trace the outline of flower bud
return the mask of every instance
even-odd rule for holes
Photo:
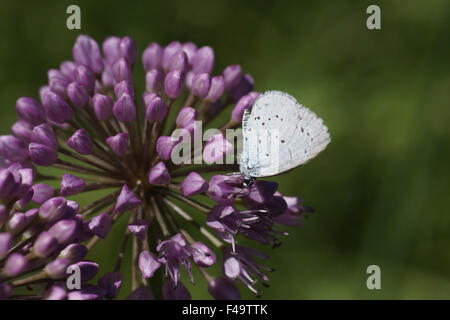
[[[67,90],[67,94],[73,106],[80,108],[85,107],[89,100],[89,93],[85,86],[79,84],[75,82],[73,82],[68,85]]]
[[[0,138],[0,152],[3,157],[13,162],[22,162],[28,158],[28,154],[27,147],[26,143],[18,138],[12,135],[2,135]]]
[[[4,259],[8,254],[8,253],[12,246],[13,242],[13,237],[10,233],[4,232],[2,233],[0,233],[0,260]]]
[[[65,61],[60,64],[60,70],[62,74],[63,74],[72,81],[74,81],[75,77],[74,72],[77,66],[76,65],[73,61]]]
[[[193,94],[197,97],[201,99],[205,98],[208,94],[210,88],[211,82],[211,78],[209,74],[207,73],[202,73],[200,74],[196,74],[193,79],[192,81],[191,88]]]
[[[55,284],[45,291],[43,298],[45,300],[65,300],[67,296],[67,294],[65,288],[64,289],[63,285]]]
[[[49,256],[56,250],[58,246],[58,242],[56,238],[49,232],[47,231],[43,231],[38,237],[35,241],[33,247],[33,252],[37,257],[41,258],[45,258]]]
[[[43,183],[39,183],[32,186],[33,194],[32,201],[37,202],[35,203],[41,204],[45,202],[47,200],[53,197],[55,191],[53,187],[47,184]]]
[[[136,118],[136,108],[132,98],[128,94],[124,93],[115,103],[113,108],[113,112],[115,116],[119,121],[124,122],[133,122]]]
[[[131,97],[132,100],[134,100],[135,95],[133,83],[127,80],[123,80],[123,81],[117,83],[114,87],[114,89],[115,95],[117,99],[121,97],[122,95],[126,93],[127,94]]]
[[[80,35],[77,39],[72,51],[75,62],[79,65],[83,65],[87,66],[94,71],[95,74],[100,74],[103,70],[103,61],[100,49],[96,41],[90,37],[86,35]]]
[[[82,178],[66,173],[65,175],[64,173],[61,183],[61,194],[62,196],[66,196],[75,195],[83,191],[86,185],[84,180]]]
[[[31,138],[31,134],[33,129],[33,125],[23,120],[18,120],[20,121],[15,122],[11,128],[11,132],[12,132],[14,136],[25,142],[29,142]]]
[[[108,118],[112,116],[113,112],[113,107],[114,103],[113,99],[109,96],[101,94],[95,94],[92,101],[95,114],[98,120],[103,121],[107,120]]]
[[[16,113],[18,114],[19,118],[33,125],[37,125],[41,123],[45,122],[46,118],[42,105],[35,99],[30,97],[22,97],[17,100],[16,105]]]
[[[184,180],[182,184],[182,189],[183,195],[190,197],[191,196],[197,195],[204,192],[208,189],[208,183],[201,175],[194,171],[193,171],[189,173],[189,174]]]
[[[14,277],[21,274],[26,268],[28,263],[27,259],[21,254],[19,253],[13,253],[6,261],[5,265],[3,269],[4,274],[10,277]]]
[[[224,80],[222,76],[216,76],[211,79],[211,83],[210,88],[208,94],[205,99],[213,103],[220,99],[220,98],[223,94],[225,89],[225,85]]]
[[[240,300],[241,296],[238,289],[231,280],[225,278],[219,277],[221,278],[214,278],[208,285],[208,290],[211,295],[217,300]]]
[[[192,70],[194,74],[206,73],[210,74],[213,70],[215,57],[214,56],[214,52],[212,48],[208,46],[205,46],[199,49],[198,49],[194,57],[193,58],[192,66]]]
[[[161,70],[157,69],[150,69],[146,74],[146,90],[151,93],[158,93],[162,91],[164,83],[164,74]]]
[[[72,291],[68,293],[67,298],[69,300],[101,300],[105,297],[105,292],[103,288],[90,284],[83,284],[81,289],[79,290]]]
[[[189,126],[193,124],[197,118],[198,113],[196,109],[189,107],[185,107],[180,110],[176,119],[176,123],[179,127],[184,128]]]
[[[113,299],[117,297],[123,281],[122,276],[119,272],[108,272],[102,277],[98,280],[98,284],[105,292],[105,298],[108,299]]]
[[[71,242],[75,237],[77,230],[77,222],[74,220],[61,220],[56,223],[49,229],[49,233],[55,238],[56,238],[58,242],[60,245],[64,245]]]
[[[154,273],[161,265],[161,263],[160,263],[155,255],[148,251],[142,251],[139,256],[139,267],[141,271],[142,275],[142,277],[147,279],[153,277]]]
[[[66,89],[70,82],[71,82],[69,78],[62,73],[61,71],[55,69],[51,69],[48,71],[48,75],[49,87],[51,91],[65,98],[67,97]]]
[[[112,72],[115,82],[117,83],[124,80],[133,81],[133,76],[131,68],[128,62],[125,58],[119,58],[112,66]]]
[[[231,65],[227,67],[226,67],[223,72],[223,76],[226,90],[229,90],[239,84],[243,76],[242,69],[240,65]]]
[[[243,96],[249,93],[253,90],[254,86],[254,81],[253,77],[249,74],[245,74],[241,79],[239,83],[228,91],[228,95],[233,101],[237,101]]]
[[[180,139],[169,136],[160,136],[157,141],[156,147],[156,151],[158,152],[159,157],[163,160],[167,160],[171,159],[171,155],[173,150],[177,144],[181,142]]]
[[[163,48],[157,43],[151,43],[144,51],[142,56],[142,60],[145,71],[149,71],[153,69],[160,69],[162,65],[163,53]]]
[[[10,170],[6,169],[0,169],[0,198],[2,199],[9,200],[17,194],[21,185],[21,177],[22,176],[13,174]]]
[[[177,70],[181,72],[185,72],[187,70],[188,66],[188,60],[187,56],[185,52],[181,50],[179,50],[179,51],[171,56],[169,63],[169,70],[172,71]]]
[[[45,91],[43,98],[43,104],[47,118],[51,121],[61,124],[70,120],[73,118],[74,114],[73,110],[71,108],[63,98],[57,94],[51,91]]]
[[[39,216],[42,220],[50,222],[56,221],[58,220],[65,214],[67,206],[67,201],[65,198],[61,197],[56,197],[48,200],[44,202],[41,206],[39,210]]]
[[[85,87],[87,91],[91,91],[94,89],[95,85],[95,75],[93,71],[88,67],[83,65],[79,65],[74,71],[75,82],[84,87]]]
[[[242,122],[242,118],[244,113],[244,110],[249,109],[250,111],[255,101],[258,97],[260,94],[256,92],[250,92],[250,93],[240,98],[233,110],[232,113],[231,118],[233,122],[238,123]]]
[[[111,36],[105,39],[102,45],[102,49],[105,57],[105,59],[109,64],[113,64],[115,61],[121,57],[121,53],[119,48],[121,39],[119,37]]]
[[[58,156],[56,150],[52,148],[42,144],[32,142],[32,143],[29,144],[29,152],[31,160],[38,165],[43,166],[49,166],[53,164],[58,158]]]
[[[219,133],[212,136],[208,141],[205,146],[203,153],[203,158],[206,163],[210,164],[221,161],[226,155],[233,151],[233,145],[228,141],[226,139],[223,135]]]
[[[124,156],[126,153],[129,146],[129,134],[125,132],[126,133],[118,133],[117,135],[106,138],[106,142],[112,151],[119,156]]]
[[[58,258],[68,259],[69,260],[73,263],[77,262],[84,258],[89,250],[83,245],[78,243],[72,243],[67,246],[59,253]]]
[[[168,110],[167,106],[162,98],[158,96],[154,96],[150,101],[150,99],[146,99],[145,97],[149,97],[151,95],[145,95],[144,100],[149,100],[149,101],[148,105],[146,102],[146,117],[147,121],[152,122],[159,121],[163,120],[166,115]]]
[[[189,64],[190,68],[192,65],[193,59],[197,51],[197,47],[194,43],[190,42],[187,42],[182,45],[182,50],[185,52],[188,59]]]
[[[175,71],[171,71],[166,75],[165,80],[164,86],[165,88],[165,92],[169,98],[173,99],[177,99],[182,93],[184,89],[184,74],[177,70],[173,70]]]
[[[137,46],[135,40],[128,36],[125,36],[120,40],[119,45],[119,49],[121,57],[123,57],[127,60],[129,64],[133,65],[136,62],[137,58]]]
[[[50,262],[45,266],[44,271],[50,278],[55,279],[62,279],[67,277],[67,272],[66,274],[67,269],[71,263],[69,259],[62,258],[58,258]]]
[[[174,41],[164,48],[162,60],[162,68],[165,70],[169,70],[171,60],[172,56],[176,53],[181,49],[181,45],[180,42],[176,41]]]
[[[83,155],[88,155],[93,153],[93,143],[88,133],[85,129],[79,129],[66,141],[67,145],[74,150]]]
[[[112,221],[110,216],[108,213],[104,212],[94,217],[89,221],[88,226],[88,230],[92,232],[94,234],[103,239],[107,236],[111,229]]]
[[[141,204],[141,199],[137,197],[133,191],[129,189],[127,185],[123,185],[121,192],[118,197],[114,211],[117,212],[121,212],[132,209]]]
[[[151,170],[149,176],[149,181],[151,184],[162,185],[167,184],[170,182],[171,178],[164,162],[158,162]]]
[[[34,126],[31,136],[31,142],[33,142],[41,144],[49,147],[56,150],[58,149],[58,141],[56,135],[53,130],[52,126],[48,123],[44,123],[35,127]]]

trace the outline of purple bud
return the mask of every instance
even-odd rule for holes
[[[241,296],[238,289],[231,280],[225,278],[219,277],[221,278],[214,278],[208,285],[208,290],[211,295],[217,300],[240,300]]]
[[[225,88],[225,85],[224,80],[222,76],[216,76],[211,79],[211,83],[210,88],[208,94],[205,99],[213,103],[217,101],[221,97],[224,92]]]
[[[196,109],[189,107],[185,107],[180,110],[176,119],[176,123],[179,127],[184,128],[188,127],[194,123],[197,117],[198,113]]]
[[[213,265],[217,262],[217,257],[215,253],[207,246],[203,243],[201,242],[197,242],[191,245],[191,251],[193,259],[196,264],[201,267],[209,267]]]
[[[80,268],[81,274],[81,282],[84,282],[88,281],[94,277],[97,273],[99,269],[99,265],[97,263],[90,261],[80,261],[76,263],[75,262],[74,266],[78,266]]]
[[[201,175],[194,171],[193,171],[189,173],[189,174],[184,180],[182,184],[182,189],[183,195],[190,197],[191,196],[197,195],[204,192],[208,189],[208,183]]]
[[[180,42],[176,41],[174,41],[164,48],[164,50],[162,60],[162,67],[164,70],[168,70],[172,56],[176,53],[181,49],[181,46]]]
[[[45,91],[43,98],[43,103],[46,115],[49,120],[60,124],[68,121],[72,119],[74,115],[74,113],[72,109],[62,97],[51,91]]]
[[[35,241],[33,247],[33,252],[37,257],[42,258],[46,258],[56,250],[58,246],[58,242],[56,238],[49,232],[47,231],[43,231]]]
[[[44,271],[50,278],[55,279],[62,279],[66,277],[67,275],[66,271],[69,266],[71,263],[69,259],[62,258],[58,258],[50,262],[45,266]]]
[[[202,73],[200,74],[196,74],[193,79],[192,81],[191,88],[193,94],[197,97],[201,99],[205,98],[208,94],[210,88],[211,82],[211,78],[209,74],[207,73]]]
[[[244,110],[249,109],[250,111],[255,101],[258,97],[260,94],[256,92],[250,92],[250,93],[246,95],[241,97],[234,108],[231,115],[231,118],[233,122],[238,123],[242,122],[242,118],[244,113]]]
[[[88,155],[93,153],[93,143],[88,133],[85,129],[79,129],[66,141],[67,145],[71,148],[79,153],[84,155]]]
[[[151,93],[158,93],[162,91],[164,82],[164,74],[161,70],[157,69],[150,69],[146,74],[146,90]]]
[[[171,159],[171,155],[173,150],[177,144],[181,142],[181,140],[180,139],[169,136],[160,136],[157,141],[156,147],[156,151],[158,152],[159,157],[163,160],[167,160]]]
[[[93,71],[88,67],[83,65],[80,65],[75,69],[74,74],[75,78],[75,82],[82,86],[83,86],[89,91],[93,90],[95,86],[95,75]]]
[[[188,71],[185,76],[185,84],[187,88],[191,89],[192,85],[193,79],[195,75],[192,71]]]
[[[149,220],[145,219],[140,219],[128,225],[128,231],[138,238],[142,241],[144,241],[147,235],[148,228],[149,226]]]
[[[72,51],[75,62],[79,65],[83,65],[87,66],[94,71],[95,74],[100,74],[103,70],[103,62],[99,46],[98,46],[97,42],[90,37],[86,35],[80,35],[77,39]]]
[[[113,299],[117,297],[119,293],[122,283],[123,280],[121,275],[120,272],[108,272],[102,277],[98,280],[98,284],[105,292],[105,298],[108,299]]]
[[[190,66],[192,66],[193,59],[197,51],[197,47],[194,43],[190,42],[187,42],[182,45],[182,50],[186,53],[188,60]]]
[[[58,243],[62,245],[66,244],[72,241],[75,237],[77,229],[77,222],[74,220],[61,220],[54,224],[49,230],[50,234],[57,239]]]
[[[146,103],[146,117],[147,121],[152,122],[163,120],[166,115],[168,110],[167,106],[162,98],[158,96],[154,96],[151,100],[149,99],[151,94],[148,94],[144,96],[145,103],[149,100],[150,100],[148,104]]]
[[[169,70],[172,71],[177,70],[181,72],[185,72],[187,70],[188,66],[188,60],[187,56],[185,52],[181,50],[180,49],[177,53],[173,54],[169,62]]]
[[[133,122],[136,118],[136,108],[132,98],[128,94],[124,93],[115,103],[113,108],[113,112],[115,116],[119,121],[124,122]]]
[[[154,300],[153,294],[152,293],[149,289],[148,287],[142,286],[144,287],[140,287],[133,291],[127,298],[127,300]]]
[[[156,164],[151,170],[149,176],[149,181],[151,184],[155,184],[160,185],[167,184],[170,182],[171,178],[167,169],[166,165],[161,161]]]
[[[113,112],[113,107],[114,103],[113,99],[109,96],[101,94],[95,94],[92,101],[93,105],[94,111],[98,120],[103,121],[107,120],[108,118],[112,116]]]
[[[9,200],[17,194],[21,185],[21,176],[17,174],[17,175],[13,174],[10,170],[6,169],[0,169],[0,198],[2,199]]]
[[[20,274],[24,271],[27,266],[28,261],[27,260],[22,254],[18,253],[14,253],[7,259],[3,271],[7,276],[14,277]]]
[[[229,96],[232,100],[237,101],[243,96],[249,93],[253,90],[254,86],[254,81],[253,77],[249,74],[247,74],[243,76],[238,84],[229,90]]]
[[[278,183],[271,181],[257,180],[250,187],[247,200],[249,200],[255,204],[258,205],[262,205],[270,199],[278,189]]]
[[[4,300],[8,299],[8,298],[10,294],[13,290],[13,286],[8,283],[0,283],[0,300]]]
[[[43,183],[39,183],[32,186],[33,191],[33,195],[32,200],[33,201],[39,204],[41,204],[52,197],[53,197],[55,191],[53,187],[47,184]]]
[[[72,61],[65,61],[60,64],[60,69],[61,73],[65,75],[68,78],[73,81],[75,79],[74,72],[76,68],[76,64]]]
[[[134,87],[131,81],[125,80],[122,81],[118,83],[114,86],[114,90],[116,98],[120,98],[123,94],[127,94],[134,100],[135,95],[134,88]]]
[[[215,57],[214,56],[214,52],[212,48],[208,46],[205,46],[199,49],[198,49],[193,59],[192,65],[192,69],[193,73],[197,74],[204,73],[211,73],[213,69]]]
[[[11,128],[11,132],[15,135],[14,136],[26,142],[29,142],[31,138],[31,134],[33,129],[33,125],[23,120],[18,120],[20,121],[15,122]]]
[[[165,300],[191,300],[191,297],[190,293],[186,287],[180,282],[175,286],[174,282],[169,278],[165,282],[163,286],[163,296]]]
[[[128,62],[125,58],[119,58],[112,66],[112,72],[115,82],[119,82],[124,80],[133,81],[133,76],[131,68]]]
[[[83,284],[81,289],[79,290],[69,292],[67,296],[68,300],[100,300],[104,298],[105,294],[105,290],[101,287],[90,284]]]
[[[136,62],[137,58],[137,46],[135,40],[128,36],[125,36],[120,40],[119,45],[119,49],[121,57],[123,57],[132,65]]]
[[[113,86],[115,82],[114,79],[112,68],[112,66],[108,64],[106,64],[103,73],[102,71],[101,80],[102,84],[104,87],[109,88]]]
[[[88,226],[88,230],[92,232],[94,234],[103,239],[107,236],[111,229],[112,224],[112,220],[109,214],[105,212],[102,213],[94,217],[89,221]]]
[[[0,138],[0,151],[3,157],[13,162],[22,162],[28,158],[28,154],[27,147],[26,143],[20,139],[12,135],[2,135]]]
[[[109,64],[113,64],[115,61],[121,57],[120,49],[119,48],[121,39],[118,37],[110,36],[112,37],[107,37],[104,41],[102,45],[102,49],[106,60]]]
[[[177,99],[182,93],[184,89],[184,74],[177,70],[173,70],[175,71],[171,71],[166,75],[165,80],[164,87],[165,85],[165,92],[169,98],[173,99]]]
[[[83,245],[78,243],[72,243],[67,246],[59,253],[58,258],[68,259],[69,260],[73,263],[77,262],[84,258],[89,250]]]
[[[67,296],[66,290],[65,289],[62,285],[58,284],[56,284],[52,286],[44,293],[43,299],[46,300],[56,300],[54,301],[61,300],[65,300]]]
[[[9,233],[3,232],[5,233],[0,233],[0,260],[4,259],[8,254],[8,253],[12,246],[13,242],[13,236]]]
[[[129,134],[125,132],[126,133],[118,133],[117,135],[106,138],[106,142],[112,151],[116,154],[120,156],[124,156],[126,153],[129,146]]]
[[[242,69],[240,65],[231,65],[227,67],[226,67],[223,72],[223,76],[225,84],[225,90],[229,90],[239,84],[243,76]]]
[[[42,124],[37,126],[33,129],[31,137],[31,142],[33,142],[41,144],[49,147],[56,150],[58,149],[58,141],[56,135],[53,130],[52,126],[48,123],[44,123]]]
[[[83,191],[86,185],[84,180],[82,178],[66,173],[65,175],[64,173],[61,183],[61,194],[62,196],[66,196],[75,195]]]
[[[142,60],[144,67],[145,71],[149,71],[153,69],[160,69],[162,65],[163,53],[164,50],[162,48],[158,43],[151,43],[144,51],[142,56]]]
[[[39,215],[42,220],[50,222],[59,220],[59,219],[65,214],[67,206],[67,201],[65,198],[61,197],[56,197],[48,200],[44,202],[41,206],[39,210]]]
[[[14,213],[10,218],[6,226],[6,230],[15,235],[21,232],[26,227],[27,223],[27,219],[26,219],[24,214],[22,213]]]
[[[222,161],[223,157],[233,151],[233,145],[221,134],[219,133],[212,136],[208,141],[205,146],[203,153],[203,158],[206,163],[209,164]]]
[[[129,189],[127,185],[123,185],[121,192],[118,197],[117,200],[114,211],[117,212],[121,212],[132,209],[141,204],[141,199],[135,195],[133,191]]]
[[[57,152],[55,149],[42,144],[32,142],[32,143],[29,144],[29,152],[31,160],[38,165],[43,166],[49,166],[53,164],[58,158]]]
[[[155,255],[148,251],[142,251],[139,256],[139,267],[141,271],[143,279],[144,278],[152,278],[154,274],[154,273],[161,265],[161,263],[160,263]]]
[[[79,84],[75,82],[71,82],[67,88],[67,94],[69,98],[73,105],[74,106],[80,108],[85,107],[89,100],[89,93],[85,86]]]
[[[17,100],[16,105],[16,112],[20,119],[24,120],[33,125],[37,125],[45,121],[45,114],[43,109],[40,103],[36,99],[29,97],[22,97]]]
[[[66,93],[66,89],[70,82],[71,82],[69,78],[62,73],[61,71],[54,69],[50,69],[48,72],[49,87],[51,91],[65,98],[66,98],[67,94]]]

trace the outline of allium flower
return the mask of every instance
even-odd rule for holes
[[[287,233],[277,230],[277,223],[297,227],[305,213],[313,211],[298,197],[285,197],[278,192],[278,183],[260,180],[247,187],[235,164],[220,164],[222,160],[234,150],[234,145],[224,137],[225,129],[239,127],[245,108],[249,110],[259,93],[253,91],[254,79],[238,65],[229,65],[218,75],[213,75],[215,56],[212,47],[174,41],[165,47],[153,42],[142,53],[146,93],[135,92],[133,71],[138,57],[137,45],[131,37],[108,37],[101,46],[89,36],[80,35],[73,48],[73,61],[66,61],[48,72],[48,83],[39,90],[40,101],[32,97],[22,97],[17,100],[16,109],[19,119],[12,127],[12,134],[0,137],[0,299],[114,299],[121,295],[130,299],[191,299],[186,282],[194,282],[193,269],[197,268],[208,283],[208,290],[215,299],[240,299],[237,282],[241,282],[254,293],[259,294],[258,280],[264,284],[269,281],[267,272],[273,270],[260,264],[253,258],[269,258],[265,254],[239,244],[245,238],[276,247],[280,244],[278,237]],[[227,106],[233,106],[231,118],[206,139],[187,150],[188,161],[203,155],[203,164],[176,163],[173,158],[186,137],[198,133],[200,120],[205,126]],[[100,240],[111,236],[123,238],[122,246],[110,249],[118,256],[115,268],[101,275],[97,283],[91,281],[98,271],[100,262],[83,260],[88,253]],[[128,275],[120,274],[127,243],[132,241],[132,292],[120,293],[122,283],[129,280]],[[80,269],[82,286],[78,289],[67,289],[68,267]],[[81,207],[69,197],[92,191],[93,202]],[[208,268],[218,263],[222,264],[223,274],[212,275]],[[128,219],[128,226],[125,231],[114,226],[119,219]],[[33,290],[24,295],[20,288],[25,286]],[[188,233],[187,225],[193,226],[198,232]],[[180,269],[185,269],[190,276],[186,279]],[[52,167],[52,176],[42,167]],[[176,129],[180,129],[183,134],[175,136]]]

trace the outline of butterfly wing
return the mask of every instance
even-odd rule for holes
[[[330,141],[328,130],[321,119],[312,111],[298,103],[294,97],[279,91],[269,91],[260,96],[254,103],[251,113],[244,115],[243,128],[243,149],[240,166],[241,172],[247,175],[255,177],[262,177],[275,175],[287,171],[307,162],[313,158],[324,149]]]

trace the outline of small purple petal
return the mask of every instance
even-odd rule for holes
[[[145,50],[142,56],[142,60],[144,67],[145,71],[149,71],[153,69],[160,69],[162,65],[163,53],[163,48],[157,43],[151,43]]]
[[[35,99],[31,97],[22,97],[17,100],[16,105],[16,113],[18,114],[19,118],[33,125],[37,125],[43,123],[46,119],[44,111],[42,105]]]
[[[95,94],[92,101],[93,105],[94,111],[98,120],[103,121],[107,120],[108,118],[112,116],[113,112],[113,107],[114,103],[113,99],[109,96],[101,94]]]
[[[89,221],[88,226],[88,230],[90,231],[99,237],[103,239],[107,236],[111,229],[112,224],[112,220],[109,214],[105,212],[94,217]]]
[[[212,48],[208,46],[205,46],[199,49],[198,49],[194,57],[193,58],[192,66],[192,70],[195,74],[206,73],[211,73],[213,69],[215,57],[214,56],[214,52]]]
[[[193,171],[189,173],[189,174],[184,180],[182,184],[182,189],[183,195],[188,196],[193,196],[204,192],[209,189],[208,188],[208,183],[201,175],[194,171]]]
[[[88,133],[85,129],[78,129],[67,141],[67,145],[74,150],[83,155],[88,155],[93,153],[93,143]]]
[[[47,146],[56,150],[58,149],[58,141],[55,133],[52,127],[49,123],[44,123],[34,127],[31,136],[31,142],[33,142],[41,144]]]
[[[81,178],[67,173],[63,175],[63,176],[61,184],[61,194],[62,196],[66,196],[75,195],[83,191],[86,185],[85,181]]]
[[[106,138],[106,142],[112,151],[119,156],[124,156],[126,153],[129,146],[129,134],[125,132],[126,133],[118,133],[117,135]]]
[[[177,70],[173,70],[175,71],[171,71],[166,75],[164,85],[165,92],[170,99],[177,99],[182,93],[184,89],[184,74]]]
[[[143,278],[152,278],[154,274],[154,273],[161,265],[161,263],[160,263],[155,255],[148,251],[142,251],[139,256],[139,267],[141,271]]]
[[[29,144],[29,152],[31,160],[38,165],[43,166],[49,166],[53,164],[53,163],[57,161],[58,157],[56,150],[53,148],[42,144],[36,143],[35,144],[34,142]]]
[[[151,170],[149,176],[149,181],[151,184],[162,185],[167,184],[170,182],[171,178],[164,162],[158,162]]]
[[[125,93],[115,102],[113,109],[113,112],[115,116],[119,121],[124,122],[133,122],[136,118],[136,109],[135,105],[131,96]]]
[[[138,197],[137,197],[133,191],[129,189],[127,185],[123,185],[121,192],[118,197],[114,211],[117,212],[121,212],[132,209],[141,204],[142,200]]]

